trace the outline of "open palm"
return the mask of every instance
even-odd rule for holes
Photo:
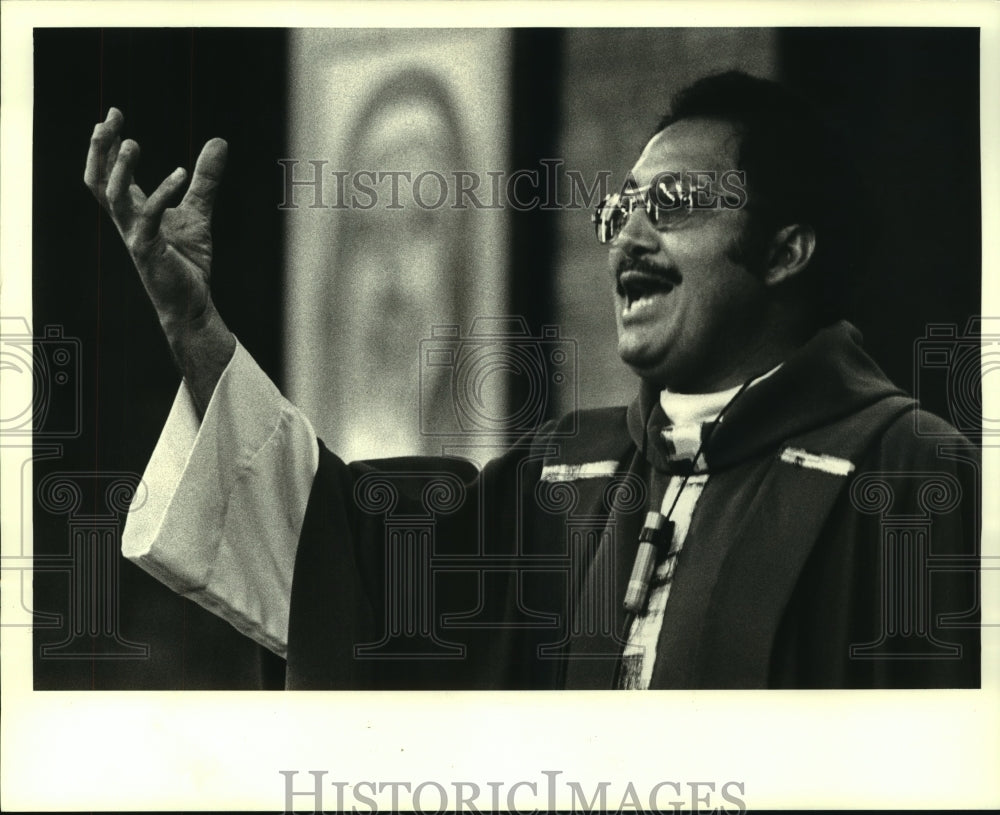
[[[204,316],[211,302],[209,286],[212,256],[211,225],[212,207],[225,165],[227,146],[223,139],[213,139],[204,146],[197,160],[191,182],[180,203],[174,208],[167,208],[184,184],[186,173],[179,167],[147,197],[133,179],[139,156],[139,145],[131,139],[121,141],[120,132],[125,117],[113,107],[104,122],[96,126],[90,145],[84,179],[88,187],[111,216],[125,243],[164,328],[175,330],[194,325]]]

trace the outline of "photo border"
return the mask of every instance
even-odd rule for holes
[[[543,771],[558,771],[589,789],[599,780],[611,781],[613,790],[647,790],[659,782],[744,782],[748,808],[976,808],[1000,806],[1000,644],[1000,629],[983,627],[981,691],[655,691],[639,695],[583,692],[393,693],[351,692],[33,692],[31,685],[31,629],[2,627],[1,809],[5,810],[278,810],[283,806],[284,770],[326,770],[329,780],[439,782],[544,781]],[[1000,143],[1000,6],[988,2],[823,4],[745,3],[394,3],[388,15],[382,3],[308,4],[269,3],[31,2],[2,3],[2,279],[0,311],[5,315],[31,314],[30,240],[32,181],[31,31],[33,26],[356,26],[563,25],[572,7],[573,26],[718,26],[835,25],[980,26],[983,224],[1000,224],[998,153],[986,147]],[[1,476],[4,554],[19,546],[22,503],[17,455],[5,444]],[[998,243],[983,229],[983,314],[1000,313]],[[984,443],[983,496],[1000,495],[1000,448]],[[983,554],[997,556],[1000,528],[996,503],[984,503]],[[996,581],[983,574],[985,618],[999,619]],[[996,388],[984,392],[984,415],[998,415]],[[7,589],[0,596],[6,617],[20,598]],[[531,798],[525,791],[516,799],[527,807]]]

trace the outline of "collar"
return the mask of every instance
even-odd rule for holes
[[[714,470],[732,466],[748,458],[774,449],[789,439],[849,415],[887,396],[904,394],[884,374],[861,347],[861,334],[852,324],[842,321],[819,331],[775,370],[762,377],[733,403],[710,435],[678,436],[681,445],[690,457],[704,440],[702,468]],[[658,455],[652,444],[667,423],[667,416],[703,417],[714,409],[716,417],[727,392],[686,397],[678,394],[662,395],[659,389],[644,380],[637,397],[629,407],[627,417],[629,433],[633,441],[656,466]],[[675,439],[671,457],[678,457],[678,443]]]
[[[703,472],[709,469],[702,451],[705,444],[711,437],[717,418],[747,389],[764,380],[780,368],[780,364],[763,375],[748,382],[723,391],[700,394],[675,393],[666,388],[660,392],[659,401],[647,422],[647,447],[649,460],[658,470],[665,472]]]

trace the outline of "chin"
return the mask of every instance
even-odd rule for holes
[[[666,366],[663,358],[641,350],[637,349],[619,347],[619,355],[624,364],[634,373],[641,378],[663,386],[668,376],[664,370]]]

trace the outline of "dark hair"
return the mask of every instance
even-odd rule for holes
[[[816,233],[816,250],[809,266],[791,285],[807,297],[819,322],[829,322],[849,313],[847,297],[860,273],[871,221],[865,214],[867,198],[861,187],[850,141],[844,132],[808,100],[777,83],[734,70],[700,79],[675,95],[670,112],[660,120],[655,133],[682,119],[703,118],[721,119],[734,124],[740,137],[738,164],[746,173],[748,229],[738,244],[740,259],[752,270],[761,268],[771,238],[779,228],[792,224],[810,224]]]

